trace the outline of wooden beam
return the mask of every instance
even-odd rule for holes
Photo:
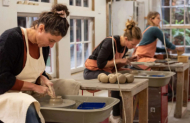
[[[110,0],[106,0],[106,35],[108,38],[109,34],[109,4]]]
[[[92,0],[92,11],[95,11],[95,0]]]
[[[56,50],[56,78],[59,78],[59,43],[57,43],[55,44]],[[57,0],[54,0],[54,5],[58,4],[57,3]]]

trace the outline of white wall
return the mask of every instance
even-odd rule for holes
[[[95,2],[95,33],[94,31],[95,35],[95,46],[97,46],[105,37],[106,39],[106,0],[94,0]]]
[[[6,30],[10,28],[18,26],[17,25],[17,13],[16,8],[17,6],[15,0],[10,0],[10,6],[8,7],[2,6],[2,0],[0,0],[0,35]]]

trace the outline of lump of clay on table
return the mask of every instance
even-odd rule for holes
[[[105,74],[101,74],[99,77],[100,82],[107,83],[109,82],[109,77]]]
[[[100,76],[103,75],[107,75],[104,73],[100,73],[98,76],[98,79],[101,83],[100,79]]]
[[[134,75],[136,75],[140,72],[136,70],[132,70],[130,73]]]
[[[118,82],[121,84],[124,84],[126,81],[126,77],[122,74],[117,74],[118,78]]]
[[[109,82],[113,84],[116,83],[117,79],[116,75],[112,74],[109,74],[108,76],[109,78]]]
[[[127,84],[128,83],[132,83],[134,80],[134,75],[132,74],[125,74]]]

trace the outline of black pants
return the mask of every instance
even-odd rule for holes
[[[106,73],[104,74],[108,75],[111,73],[104,71],[99,71],[101,70],[96,71],[92,71],[85,68],[83,75],[84,79],[97,79],[98,75],[101,73]],[[120,104],[122,101],[120,96],[120,92],[118,91],[111,91],[111,97],[113,97],[121,100],[120,101],[120,102],[114,106],[113,107],[113,116],[120,116]]]

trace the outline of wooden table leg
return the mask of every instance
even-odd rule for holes
[[[183,100],[183,94],[184,82],[184,78],[183,80],[184,76],[184,72],[177,72],[177,80],[176,95],[176,105],[174,115],[174,117],[179,118],[183,117],[182,116],[182,112]]]
[[[133,123],[133,97],[131,93],[131,92],[122,91],[122,92],[124,103],[123,107],[124,106],[125,106],[125,110],[126,116],[124,114],[124,109],[122,106],[122,117],[123,121],[122,122],[124,123]],[[126,122],[125,121],[125,116],[126,118]]]
[[[133,108],[133,119],[134,119],[136,111],[137,105],[139,101],[138,94],[137,96],[136,94],[134,103]]]
[[[186,107],[187,107],[188,102],[189,88],[189,69],[186,69],[184,75],[184,86],[183,99],[183,106]]]
[[[139,123],[148,123],[148,88],[145,89],[139,93],[138,92],[139,104]]]

